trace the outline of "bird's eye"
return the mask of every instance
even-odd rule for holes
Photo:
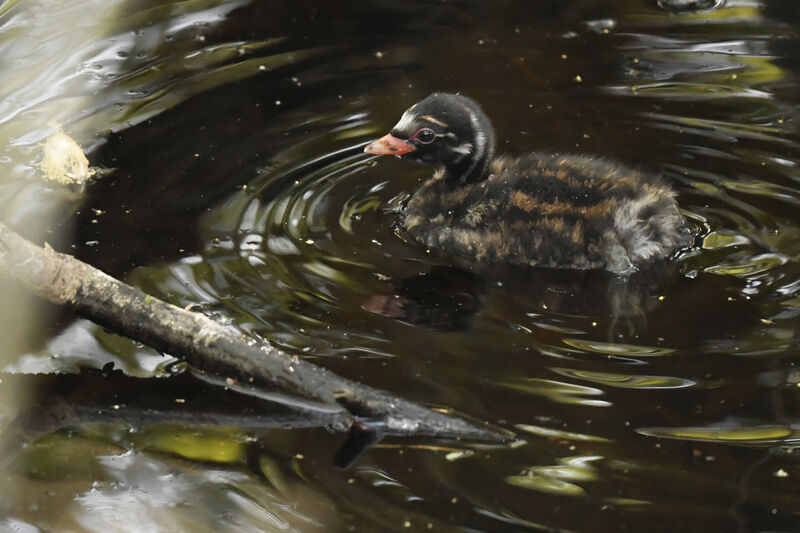
[[[429,144],[436,139],[436,135],[434,131],[428,128],[424,128],[417,131],[412,137],[422,144]]]

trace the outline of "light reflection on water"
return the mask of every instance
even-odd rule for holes
[[[99,241],[93,249],[79,245],[75,253],[180,306],[194,305],[209,316],[350,376],[424,403],[447,407],[518,430],[528,444],[511,449],[380,445],[361,458],[352,472],[336,471],[329,462],[340,439],[321,430],[255,432],[251,442],[191,427],[145,428],[150,438],[121,439],[109,424],[74,428],[82,439],[52,435],[99,456],[71,467],[68,461],[43,463],[48,442],[38,442],[17,482],[80,477],[88,487],[96,479],[101,488],[61,488],[60,497],[75,496],[73,527],[91,531],[114,519],[129,521],[123,511],[89,519],[124,496],[133,509],[155,505],[143,485],[160,494],[174,462],[153,452],[182,457],[174,501],[197,505],[196,491],[218,494],[213,513],[201,516],[219,530],[237,530],[220,516],[243,513],[239,528],[409,530],[470,528],[484,532],[526,529],[687,531],[785,529],[800,508],[796,493],[796,353],[800,279],[798,237],[797,57],[780,52],[796,40],[799,20],[782,20],[780,2],[724,1],[699,9],[661,11],[664,2],[564,2],[533,13],[525,3],[505,2],[493,7],[414,5],[416,17],[382,1],[371,12],[338,14],[321,5],[255,7],[247,3],[190,2],[129,11],[123,22],[101,11],[96,25],[110,24],[103,37],[84,35],[67,56],[44,63],[53,80],[73,80],[17,107],[29,82],[17,77],[1,107],[0,123],[13,141],[2,146],[25,175],[33,172],[35,146],[48,132],[21,122],[89,87],[97,96],[54,117],[81,130],[100,162],[118,171],[89,190],[86,203],[110,211],[96,223],[84,212],[72,218],[81,242]],[[698,234],[696,248],[681,255],[674,268],[621,282],[603,274],[527,271],[465,273],[446,267],[397,232],[397,212],[427,170],[392,160],[375,162],[359,152],[363,142],[385,130],[400,111],[433,89],[464,91],[479,100],[494,119],[505,152],[539,149],[596,153],[661,170],[676,187],[682,208]],[[169,375],[175,361],[79,322],[18,361],[19,370],[101,368],[107,360],[135,376]],[[9,517],[47,526],[60,508],[41,499],[39,516],[12,506]],[[120,478],[114,461],[149,464],[140,479]],[[162,526],[202,527],[179,511],[165,511]],[[22,5],[0,8],[0,24]],[[92,139],[100,130],[120,133]]]

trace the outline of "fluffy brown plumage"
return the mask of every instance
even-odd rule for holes
[[[494,156],[494,134],[489,120],[475,102],[461,95],[433,94],[406,111],[391,133],[367,146],[364,151],[374,154],[391,154],[419,161],[439,164],[441,168],[412,195],[406,210],[404,226],[410,236],[439,254],[477,263],[507,263],[560,268],[589,269],[603,268],[617,274],[628,274],[646,262],[668,257],[691,240],[671,190],[659,177],[605,159],[584,156],[531,153],[518,157]]]

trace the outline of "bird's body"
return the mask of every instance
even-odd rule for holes
[[[441,168],[412,195],[408,203],[403,224],[409,236],[437,254],[475,263],[501,263],[576,269],[605,269],[618,274],[628,274],[646,262],[666,258],[691,240],[670,188],[657,176],[604,159],[585,156],[531,153],[516,157],[494,155],[494,134],[488,119],[473,100],[458,95],[434,94],[408,110],[391,133],[367,147],[367,153],[402,155],[407,158],[440,164]]]

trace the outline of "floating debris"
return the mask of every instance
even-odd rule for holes
[[[663,9],[673,13],[692,13],[712,11],[718,8],[723,4],[723,0],[658,0],[658,5]]]
[[[616,27],[616,20],[608,18],[610,19],[604,19],[588,21],[585,22],[586,27],[591,31],[597,33],[603,34],[607,34]]]
[[[63,131],[58,124],[49,124],[56,131],[45,142],[43,146],[44,155],[40,167],[47,180],[65,184],[82,184],[95,175],[95,170],[90,168],[88,160],[77,142]]]

